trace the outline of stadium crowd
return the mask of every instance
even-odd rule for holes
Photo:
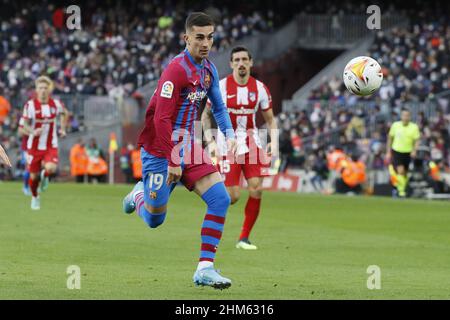
[[[157,78],[167,63],[182,47],[183,22],[187,9],[207,11],[218,20],[213,51],[226,50],[232,42],[248,35],[273,30],[296,12],[285,7],[294,7],[305,13],[319,13],[338,14],[365,11],[349,0],[336,6],[329,1],[312,3],[294,0],[278,4],[279,8],[261,10],[257,3],[250,2],[237,5],[224,0],[206,8],[190,3],[165,0],[150,3],[133,0],[125,2],[111,2],[107,5],[91,2],[84,3],[82,15],[82,30],[72,31],[65,27],[64,5],[52,3],[20,5],[10,0],[0,0],[2,4],[0,31],[0,95],[10,101],[12,106],[0,123],[0,141],[7,149],[21,144],[16,135],[21,105],[26,98],[32,95],[33,81],[38,75],[47,74],[55,81],[55,94],[88,94],[118,96],[131,95],[137,87]],[[382,86],[372,100],[363,99],[367,107],[357,108],[361,99],[347,92],[339,76],[325,81],[323,85],[313,91],[309,99],[311,110],[278,114],[282,130],[281,151],[284,158],[282,169],[289,165],[310,168],[320,166],[330,145],[339,145],[351,153],[364,149],[369,168],[378,168],[384,165],[386,135],[390,122],[398,116],[401,107],[405,101],[424,101],[449,88],[450,82],[448,74],[450,29],[445,20],[433,18],[434,24],[424,22],[428,13],[424,12],[409,29],[394,29],[388,32],[378,32],[374,43],[368,54],[381,62],[385,78]],[[431,147],[433,158],[442,158],[448,166],[450,162],[448,151],[450,123],[445,103],[436,117],[429,119],[423,113],[418,116],[425,144]],[[68,132],[82,130],[82,120],[72,114]],[[356,142],[365,140],[370,149],[360,147]],[[390,1],[388,10],[392,11],[396,1]]]
[[[143,2],[132,0],[126,2],[114,1],[106,3],[85,2],[82,6],[82,30],[69,30],[66,26],[67,15],[63,4],[50,1],[41,3],[19,3],[9,0],[1,0],[0,23],[0,96],[1,100],[0,143],[8,149],[17,148],[20,144],[20,138],[16,135],[22,106],[27,99],[33,96],[34,80],[41,74],[49,75],[55,83],[54,95],[69,94],[108,95],[116,98],[130,95],[139,87],[150,81],[158,78],[163,68],[181,49],[183,45],[182,37],[187,3],[169,1]],[[244,9],[229,4],[219,11],[216,7],[211,6],[206,10],[218,20],[213,51],[224,50],[234,41],[249,35],[273,30],[274,13],[270,10],[261,12],[250,6]],[[71,112],[68,125],[68,133],[83,130],[83,119]],[[204,9],[193,6],[191,10]]]
[[[351,153],[359,153],[371,169],[381,169],[385,166],[386,136],[391,122],[398,119],[401,108],[406,105],[417,106],[426,101],[436,103],[436,112],[430,117],[428,113],[419,111],[415,120],[419,124],[422,134],[421,145],[429,147],[429,157],[436,161],[441,161],[447,168],[450,164],[450,156],[448,152],[450,145],[450,121],[448,96],[440,100],[439,96],[450,89],[449,67],[450,63],[450,27],[446,16],[438,12],[427,12],[426,10],[411,18],[411,25],[407,28],[394,28],[389,31],[379,31],[372,46],[367,54],[380,62],[384,76],[381,88],[370,98],[361,98],[351,94],[346,89],[340,76],[325,78],[320,86],[312,91],[308,99],[306,110],[279,114],[278,118],[282,129],[281,150],[284,155],[283,168],[290,164],[299,167],[311,168],[318,160],[323,161],[327,150],[331,145],[337,145]],[[304,153],[312,149],[313,154],[308,156]]]
[[[183,24],[187,6],[170,1],[144,2],[132,0],[126,2],[114,1],[108,4],[88,2],[82,8],[81,30],[69,30],[66,26],[66,17],[65,8],[55,3],[44,4],[31,2],[17,10],[14,1],[2,0],[0,45],[0,89],[7,98],[13,101],[31,95],[33,88],[33,81],[38,75],[45,74],[51,77],[55,82],[55,93],[111,95],[130,95],[137,88],[152,80],[157,79],[165,66],[183,47]],[[267,11],[263,13],[253,10],[247,15],[235,11],[221,10],[211,6],[207,10],[221,22],[217,25],[215,42],[213,50],[224,50],[234,41],[248,35],[271,30],[273,12]]]

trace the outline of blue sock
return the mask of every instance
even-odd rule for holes
[[[135,199],[136,207],[136,211],[138,214],[150,228],[155,228],[162,224],[164,222],[166,215],[166,213],[153,214],[153,213],[148,212],[144,205],[144,196],[143,192],[140,192],[136,194]]]
[[[202,242],[199,262],[205,261],[214,262],[216,251],[221,238],[224,226],[226,214],[231,201],[230,197],[223,182],[218,182],[207,190],[202,196],[202,198],[207,205],[207,212],[205,216],[201,231],[201,240]]]
[[[27,171],[24,171],[23,176],[23,181],[24,187],[25,189],[29,189],[29,183],[30,175],[29,171],[25,170]]]

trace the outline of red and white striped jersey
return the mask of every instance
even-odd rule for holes
[[[26,120],[30,120],[31,126],[34,130],[42,127],[42,132],[39,136],[29,135],[27,142],[27,151],[44,151],[49,149],[58,147],[57,126],[57,116],[62,113],[64,108],[62,102],[56,99],[49,99],[48,104],[42,104],[36,99],[28,100],[24,107],[22,118]]]
[[[262,148],[256,125],[256,114],[259,109],[266,111],[272,108],[272,98],[268,89],[262,82],[250,76],[246,85],[239,85],[234,79],[233,75],[231,74],[219,82],[222,97],[227,107],[236,137],[237,143],[237,154],[241,155],[249,152],[251,138],[258,148]],[[219,131],[217,141],[220,155],[226,155],[226,145],[224,135]],[[207,106],[210,107],[209,100]]]

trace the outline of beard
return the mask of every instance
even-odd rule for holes
[[[242,69],[238,70],[238,73],[240,77],[245,77],[247,74],[247,70],[245,69]]]

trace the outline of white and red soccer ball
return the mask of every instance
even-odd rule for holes
[[[381,85],[383,78],[381,67],[377,61],[370,57],[364,56],[359,56],[349,61],[344,69],[343,76],[344,83],[347,89],[353,94],[361,96],[367,96],[373,94]]]

